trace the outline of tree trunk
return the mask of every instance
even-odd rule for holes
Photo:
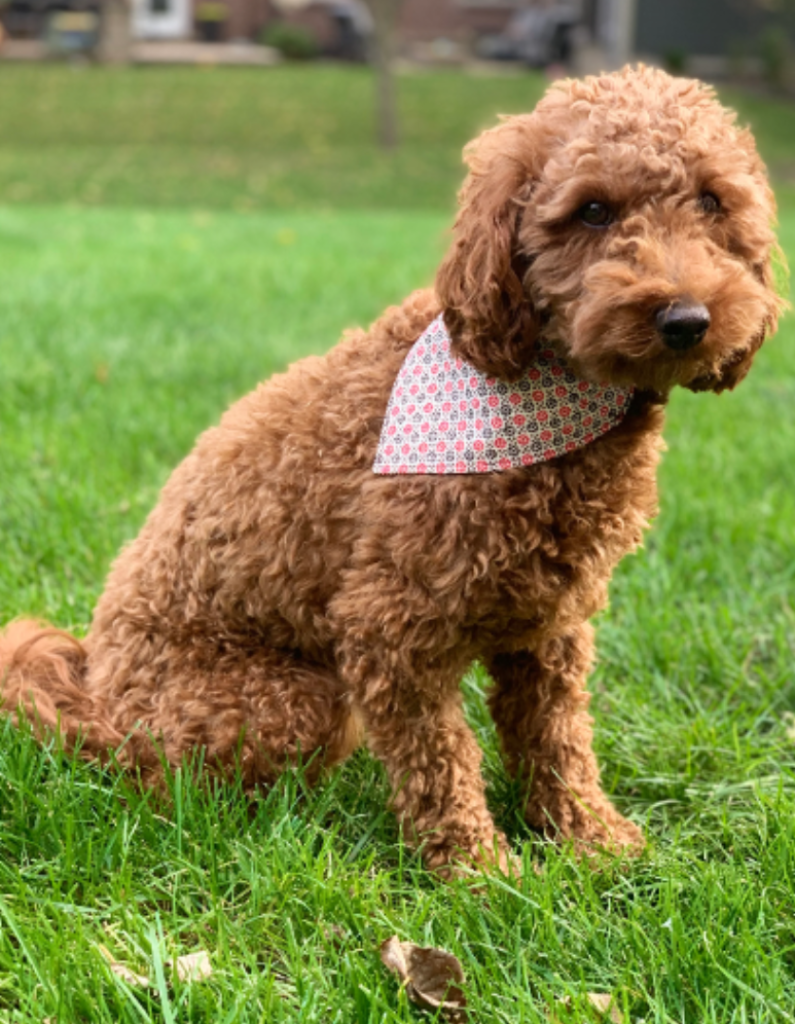
[[[103,0],[101,10],[100,37],[98,49],[98,56],[101,63],[119,65],[129,63],[131,54],[131,7],[130,0]]]
[[[394,65],[394,59],[396,44],[397,17],[401,0],[370,0],[370,6],[374,17],[375,33],[376,107],[378,140],[383,149],[395,149],[399,141]]]

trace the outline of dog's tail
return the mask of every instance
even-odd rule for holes
[[[80,750],[81,755],[106,759],[109,751],[120,747],[125,738],[113,725],[103,707],[91,697],[85,686],[87,663],[87,652],[83,644],[68,633],[37,621],[21,620],[11,623],[0,635],[0,709],[21,715],[29,720],[36,735],[42,738],[49,734],[58,734],[66,750]]]

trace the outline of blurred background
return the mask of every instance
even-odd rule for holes
[[[6,201],[221,206],[243,208],[341,206],[451,208],[463,143],[501,114],[528,110],[551,77],[594,72],[641,60],[716,82],[759,131],[762,148],[782,185],[792,180],[790,97],[795,96],[795,0],[463,0],[0,0],[0,193]]]
[[[188,62],[200,52],[184,46],[146,46],[149,41],[176,44],[203,42],[236,47],[236,53],[218,51],[215,61],[266,63],[274,54],[246,52],[247,44],[270,46],[287,58],[327,58],[364,62],[374,56],[378,28],[387,21],[394,35],[394,52],[410,62],[461,65],[478,58],[542,67],[562,62],[577,72],[597,70],[637,58],[655,60],[696,75],[735,75],[762,78],[779,87],[785,83],[795,4],[790,0],[585,0],[0,0],[0,13],[7,42],[4,55],[7,59],[35,59],[58,53],[81,53],[113,60]]]

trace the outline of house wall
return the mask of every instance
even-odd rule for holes
[[[230,39],[256,38],[272,15],[272,9],[269,0],[225,0],[229,10],[229,14],[225,28],[225,38]]]
[[[490,2],[483,0],[479,3],[466,0],[405,0],[401,14],[400,29],[403,39],[408,43],[446,38],[464,41],[474,33],[501,32],[518,7],[527,5],[517,1]]]
[[[336,28],[326,6],[319,4],[310,4],[304,7],[292,10],[282,15],[280,19],[304,28],[314,39],[322,52],[333,46],[336,38]]]
[[[402,46],[410,52],[415,44],[432,42],[441,39],[448,39],[466,46],[473,36],[481,33],[502,31],[515,11],[526,0],[502,0],[498,2],[462,0],[404,0],[400,14],[399,36]],[[334,45],[336,30],[327,3],[310,2],[281,12],[279,16],[291,23],[300,25],[312,33],[322,50]],[[255,0],[236,0],[241,3],[251,3]]]

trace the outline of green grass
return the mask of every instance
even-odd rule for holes
[[[453,73],[412,73],[400,77],[399,88],[402,147],[389,155],[375,150],[373,84],[368,70],[286,66],[274,69],[148,68],[108,71],[88,67],[8,65],[0,62],[0,195],[8,202],[214,207],[246,210],[365,207],[450,210],[461,175],[461,148],[475,133],[494,124],[498,113],[522,113],[532,108],[546,85],[540,76],[480,77]],[[731,91],[726,97],[756,129],[762,151],[782,183],[795,190],[795,134],[791,129],[792,105]]]
[[[239,208],[380,207],[451,209],[460,173],[460,151],[466,141],[483,128],[493,125],[497,112],[516,113],[532,108],[544,88],[540,77],[476,78],[455,74],[413,75],[401,79],[401,117],[405,145],[392,155],[375,151],[373,80],[366,69],[285,67],[274,69],[135,69],[104,74],[99,85],[96,70],[57,67],[0,67],[0,194],[15,202],[218,206]]]
[[[558,998],[613,991],[632,1022],[773,1022],[795,1018],[795,740],[791,735],[795,705],[795,325],[790,318],[737,393],[718,397],[677,393],[671,403],[661,477],[662,511],[641,555],[623,562],[611,587],[611,609],[599,620],[600,663],[591,684],[603,778],[623,811],[645,826],[651,847],[640,861],[592,868],[529,834],[519,820],[516,795],[501,769],[477,671],[465,683],[470,718],[484,748],[491,803],[526,862],[522,881],[438,884],[399,843],[381,769],[363,752],[312,793],[293,775],[249,805],[234,784],[209,790],[178,774],[164,803],[142,794],[125,778],[80,763],[0,722],[0,1022],[380,1022],[420,1020],[378,960],[378,945],[391,935],[448,948],[462,960],[474,1021],[543,1023]],[[0,208],[0,621],[29,612],[82,631],[117,547],[136,532],[171,468],[229,402],[293,358],[329,347],[344,326],[366,321],[430,277],[443,247],[460,143],[498,109],[513,110],[540,88],[536,78],[469,80],[453,74],[403,79],[407,150],[393,159],[374,153],[365,116],[369,84],[361,71],[202,72],[108,72],[0,67],[0,182],[29,184],[28,204]],[[784,168],[795,140],[779,136],[792,107],[741,100],[761,129],[761,147]],[[168,959],[200,949],[209,951],[215,974],[207,981],[187,985],[171,978]],[[281,167],[288,196],[266,191],[252,209],[242,209],[252,167]],[[303,111],[338,151],[301,164]],[[153,981],[150,989],[131,989],[109,969],[99,947]],[[782,186],[782,241],[795,257],[795,198]],[[91,197],[73,171],[94,152],[105,183]],[[226,177],[208,175],[216,142],[238,161]],[[219,106],[206,120],[189,123],[190,95]],[[271,142],[245,142],[270,112]],[[169,84],[160,104],[151,83]],[[583,1004],[571,1019],[591,1020]]]

